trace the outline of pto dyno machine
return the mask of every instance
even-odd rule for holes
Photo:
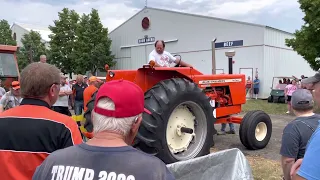
[[[179,161],[186,160],[205,155],[210,154],[210,149],[213,145],[213,135],[217,133],[213,124],[230,123],[235,123],[240,124],[239,134],[241,142],[246,148],[254,150],[264,148],[269,142],[272,132],[272,125],[270,117],[264,112],[259,110],[248,112],[243,118],[235,116],[233,116],[241,112],[241,106],[246,103],[245,80],[245,75],[235,74],[205,75],[193,68],[185,67],[153,67],[154,61],[137,70],[110,70],[106,64],[107,76],[105,81],[123,79],[134,82],[142,88],[145,93],[145,107],[150,113],[143,113],[143,120],[133,146],[145,152],[156,156],[166,163],[171,163]],[[89,111],[93,109],[88,105]]]

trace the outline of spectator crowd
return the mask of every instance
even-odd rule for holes
[[[303,76],[302,75],[300,80],[296,78],[286,87],[286,92],[287,96],[290,96],[290,100],[288,104],[288,110],[292,110],[296,117],[296,119],[289,123],[283,130],[282,141],[280,152],[282,157],[281,162],[284,176],[283,179],[288,180],[292,179],[297,180],[316,180],[320,179],[320,160],[319,156],[320,150],[320,128],[319,124],[320,116],[313,111],[315,104],[320,104],[320,71],[313,76],[308,78]]]
[[[320,120],[320,115],[314,112],[314,108],[315,104],[320,105],[320,71],[311,77],[306,77],[302,74],[300,79],[294,76],[291,78],[286,78],[280,79],[275,89],[284,90],[285,98],[287,105],[287,114],[293,113],[296,117],[294,120],[287,124],[283,131],[280,151],[283,174],[283,180],[320,180],[320,160],[319,156],[320,150],[320,128],[319,124]],[[260,81],[257,76],[253,82],[250,77],[247,77],[246,86],[246,93],[253,91],[256,100]]]
[[[67,81],[67,77],[61,74],[60,70],[54,66],[46,63],[45,57],[42,55],[40,63],[32,63],[23,69],[19,81],[12,81],[11,86],[8,92],[0,87],[0,136],[1,140],[0,147],[0,172],[2,179],[13,180],[78,179],[119,179],[133,180],[137,179],[160,180],[171,180],[176,179],[161,160],[153,156],[148,155],[130,146],[136,136],[142,120],[142,113],[150,113],[144,109],[144,93],[140,87],[133,83],[125,80],[117,80],[104,83],[95,76],[87,77],[79,74],[74,83]],[[292,111],[296,115],[296,119],[289,123],[283,130],[281,149],[280,150],[282,167],[285,180],[296,179],[320,179],[320,131],[319,124],[320,116],[312,111],[315,104],[320,104],[320,72],[309,78],[303,77],[300,80],[296,78],[291,81],[284,80],[280,83],[286,83],[285,92],[288,103],[288,111]],[[94,106],[91,114],[93,127],[91,132],[95,135],[87,142],[83,141],[78,125],[71,117],[70,109],[74,109],[75,115],[80,115],[89,110],[87,106],[94,95],[95,97]],[[246,89],[247,93],[253,87],[254,94],[258,95],[260,81],[257,76],[253,81],[248,77]],[[229,124],[230,129],[229,133],[234,134],[234,126]],[[222,132],[226,131],[226,123],[222,127]]]
[[[121,80],[104,83],[94,76],[88,77],[78,75],[74,84],[68,82],[66,77],[53,65],[48,64],[42,56],[42,61],[30,64],[22,70],[19,81],[13,81],[8,92],[0,88],[2,95],[0,102],[1,106],[0,121],[0,135],[1,139],[0,148],[0,169],[1,179],[10,180],[19,180],[74,179],[119,179],[133,180],[137,179],[164,180],[173,180],[174,178],[172,174],[161,160],[153,156],[148,155],[132,147],[131,144],[136,135],[142,120],[142,114],[144,110],[144,93],[140,87],[133,83],[125,80]],[[87,109],[86,105],[94,95],[96,95],[92,116],[92,120],[94,137],[87,142],[83,141],[78,125],[71,117],[70,107],[74,109],[75,114],[81,115]]]

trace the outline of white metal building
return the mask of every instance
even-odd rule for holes
[[[212,60],[211,41],[216,37],[216,73],[228,73],[228,61],[225,55],[225,51],[235,50],[236,54],[234,58],[233,73],[241,73],[253,77],[257,74],[261,82],[259,98],[267,98],[270,92],[273,76],[290,76],[294,75],[299,77],[303,74],[307,76],[313,75],[314,71],[310,68],[306,61],[294,51],[285,45],[285,39],[294,37],[291,33],[279,30],[271,27],[255,24],[223,19],[171,11],[167,10],[146,7],[115,29],[110,32],[109,36],[112,40],[112,51],[115,55],[117,63],[115,69],[135,69],[139,68],[148,61],[147,57],[154,48],[154,41],[160,38],[166,42],[166,50],[171,53],[181,55],[182,59],[191,64],[200,71],[206,74],[211,74]]]
[[[51,33],[51,31],[47,28],[34,25],[21,23],[14,22],[12,26],[11,25],[12,34],[14,38],[17,42],[17,44],[20,48],[22,45],[21,39],[23,38],[23,35],[28,33],[32,30],[38,32],[41,36],[42,40],[45,44],[47,48],[49,46],[49,42],[50,40],[49,36]]]
[[[15,40],[16,40],[17,44],[19,47],[23,46],[21,40],[23,37],[23,35],[28,33],[32,30],[38,32],[40,35],[43,43],[44,41],[46,48],[49,48],[49,42],[50,40],[49,35],[53,33],[48,28],[36,25],[20,23],[14,22],[12,26],[11,25],[12,35]],[[70,79],[76,79],[76,75],[74,74],[72,74],[72,78]]]

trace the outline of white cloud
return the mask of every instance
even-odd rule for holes
[[[270,9],[270,14],[275,15],[287,16],[288,14],[290,17],[290,13],[287,13],[283,14],[283,12],[295,9],[299,9],[299,5],[298,1],[290,0],[280,0],[282,1],[278,1],[274,6],[273,5],[271,11]]]
[[[37,25],[38,24],[44,27],[53,24],[53,20],[58,19],[58,13],[65,7],[76,10],[80,14],[90,12],[92,8],[98,9],[102,23],[111,31],[133,15],[144,6],[144,1],[132,0],[133,1],[125,0],[103,0],[81,0],[71,4],[60,4],[53,5],[42,2],[37,2],[30,0],[0,0],[0,6],[1,18],[6,19],[11,23],[18,22]],[[159,1],[153,0],[149,0],[148,5],[162,8],[191,13],[214,16],[222,18],[227,18],[264,24],[266,22],[259,22],[267,15],[273,16],[275,24],[283,24],[278,21],[287,21],[282,18],[286,18],[301,17],[294,11],[290,12],[290,10],[299,8],[299,3],[295,0],[175,0],[177,1],[167,0]],[[68,3],[68,0],[63,1]],[[281,13],[286,12],[285,15]]]
[[[212,8],[212,9],[209,13],[213,15],[227,17],[231,17],[239,15],[247,15],[261,10],[269,7],[275,4],[277,2],[282,0],[248,0],[246,1],[240,1],[242,2],[236,1],[232,2],[228,1],[221,4],[215,4]]]
[[[61,5],[54,5],[46,4],[41,2],[23,1],[0,1],[0,6],[1,18],[8,20],[10,23],[17,22],[39,25],[46,27],[53,24],[53,20],[58,19],[58,13],[65,7]],[[92,8],[98,9],[101,20],[105,26],[109,28],[109,31],[117,27],[118,26],[131,16],[137,12],[137,9],[129,7],[121,3],[117,3],[109,4],[111,3],[106,3],[102,0],[93,2],[84,1],[71,5],[67,6],[67,8],[76,10],[79,14],[86,13],[90,13]]]

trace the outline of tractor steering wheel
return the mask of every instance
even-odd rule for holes
[[[180,57],[178,63],[175,63],[177,64],[173,67],[180,67],[180,63],[182,58],[181,59],[181,55],[174,55],[174,57],[180,56],[178,57]]]

